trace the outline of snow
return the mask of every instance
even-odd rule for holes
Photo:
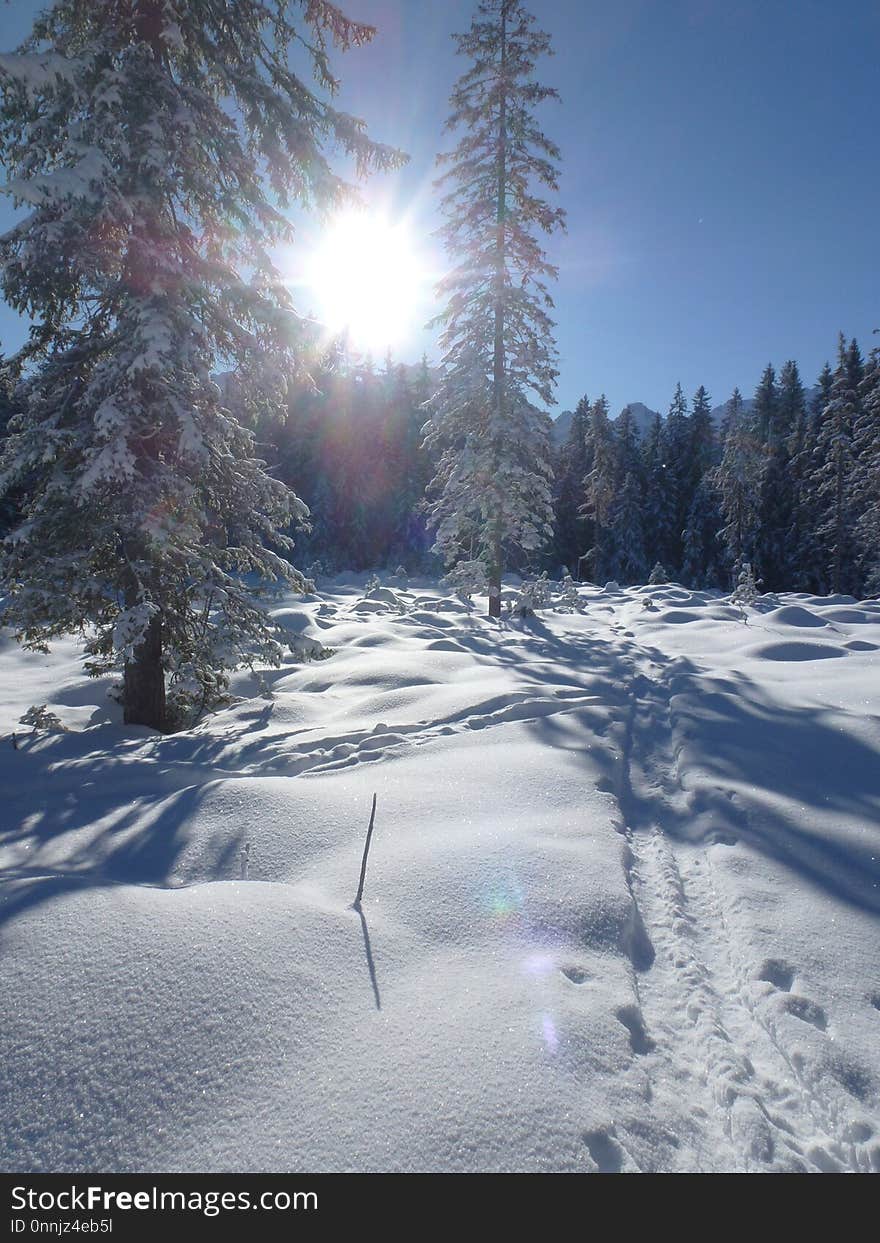
[[[66,198],[86,198],[97,197],[96,188],[113,179],[113,168],[98,148],[90,147],[81,152],[75,165],[71,167],[60,167],[50,173],[26,178],[15,178],[0,188],[0,192],[8,194],[17,202],[39,206]]]
[[[106,680],[81,676],[77,640],[59,641],[47,657],[0,639],[0,787],[3,803],[0,897],[0,1166],[7,1170],[215,1170],[880,1171],[880,677],[880,602],[781,594],[740,610],[717,595],[669,585],[611,590],[580,587],[582,612],[566,611],[560,587],[539,616],[494,623],[434,582],[367,589],[366,576],[345,575],[313,596],[282,601],[276,614],[293,644],[282,668],[236,678],[237,702],[177,736],[122,726]],[[379,799],[362,909],[352,909],[373,791]],[[18,721],[33,704],[46,704],[67,732],[31,731]]]
[[[69,58],[53,52],[45,51],[36,54],[6,53],[0,54],[0,73],[13,79],[26,93],[31,102],[42,92],[56,87],[59,82],[74,84],[77,70],[81,67],[81,62],[74,58]]]

